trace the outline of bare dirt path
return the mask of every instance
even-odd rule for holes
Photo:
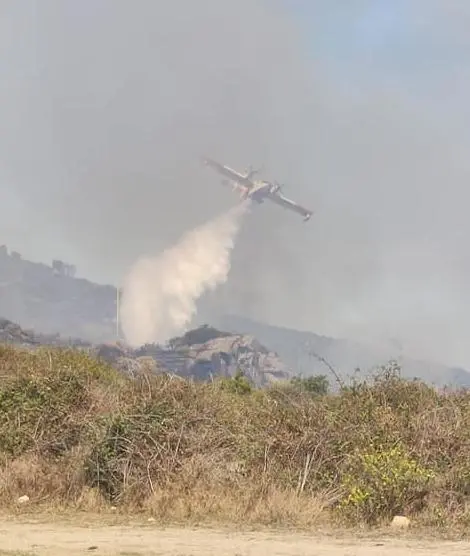
[[[116,556],[160,555],[175,556],[363,556],[461,556],[470,554],[470,542],[425,541],[412,539],[384,538],[355,539],[320,537],[303,534],[280,534],[265,532],[226,532],[213,530],[146,527],[112,526],[80,527],[66,524],[24,523],[0,520],[0,555],[30,554],[44,556],[73,556],[81,554],[90,554]]]

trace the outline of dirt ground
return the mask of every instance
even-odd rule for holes
[[[470,553],[470,542],[431,541],[377,536],[361,539],[327,536],[262,532],[227,532],[210,529],[193,529],[159,528],[155,526],[132,527],[128,526],[77,526],[66,523],[31,523],[3,520],[0,524],[0,556],[8,555],[73,556],[81,554],[91,554],[115,556],[161,555],[172,556],[337,556],[462,556]]]

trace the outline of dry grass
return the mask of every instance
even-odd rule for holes
[[[464,531],[470,522],[470,393],[439,393],[421,383],[403,381],[393,372],[385,372],[373,384],[358,384],[335,395],[312,395],[290,385],[254,392],[242,378],[221,380],[208,384],[143,373],[132,380],[81,353],[58,349],[27,352],[0,346],[0,504],[11,513],[40,512],[50,509],[152,515],[159,522],[255,524],[270,526],[312,527],[326,523],[379,525],[396,513],[412,514],[421,525]],[[30,498],[30,504],[18,507],[17,498],[26,493]]]

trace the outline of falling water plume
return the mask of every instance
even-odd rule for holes
[[[148,256],[138,259],[129,272],[124,281],[121,308],[121,322],[123,332],[129,344],[136,346],[148,343],[163,343],[172,337],[184,331],[196,312],[196,303],[202,294],[226,282],[230,270],[231,254],[244,215],[248,209],[249,203],[245,201],[216,218],[186,233],[177,243],[156,256]]]

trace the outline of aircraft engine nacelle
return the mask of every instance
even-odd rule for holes
[[[252,201],[257,203],[259,204],[263,203],[263,202],[265,198],[265,190],[266,189],[262,188],[249,193],[249,197]]]

